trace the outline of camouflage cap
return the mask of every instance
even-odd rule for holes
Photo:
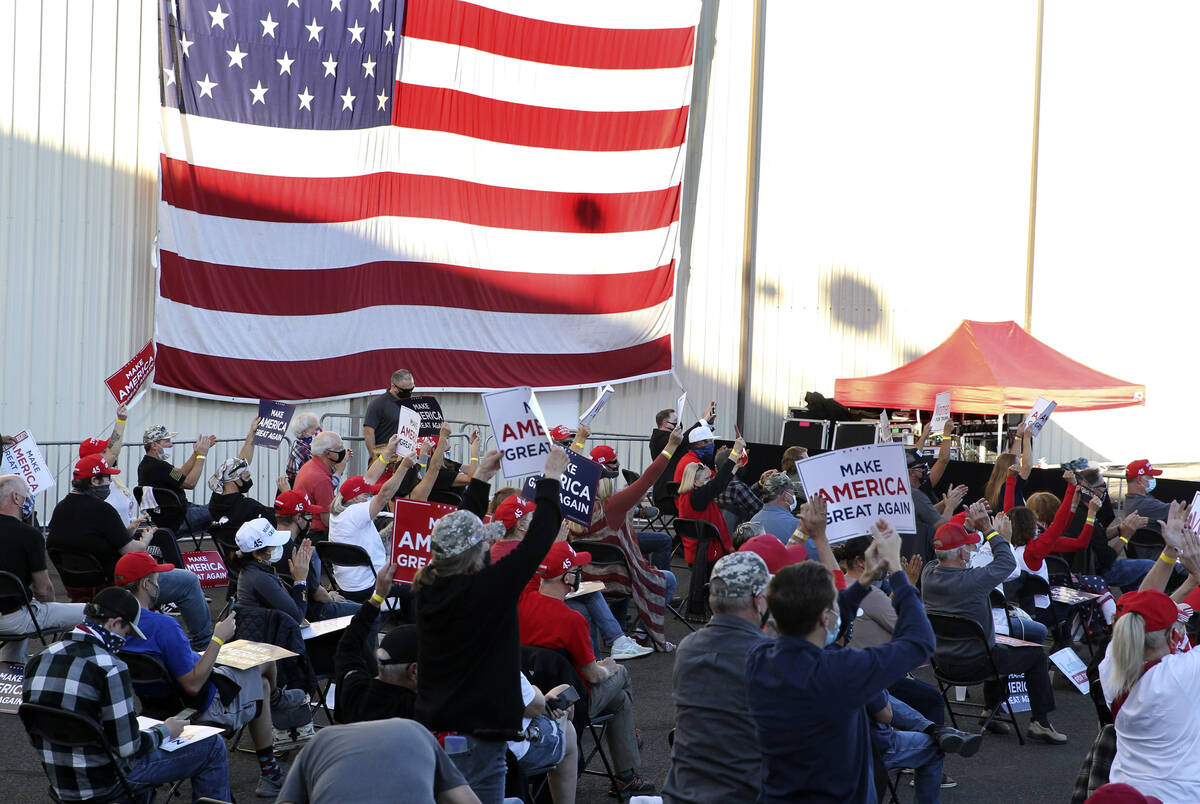
[[[777,498],[786,492],[793,492],[791,479],[785,474],[781,473],[777,473],[767,477],[761,484],[765,498],[769,501]]]
[[[463,510],[458,510],[444,516],[435,523],[431,537],[432,556],[435,560],[449,558],[461,553],[484,540],[493,541],[505,536],[505,528],[502,523],[494,522],[485,524],[473,513]]]
[[[718,560],[713,568],[710,580],[722,580],[725,589],[712,592],[719,597],[743,597],[755,595],[765,589],[770,577],[765,561],[755,553],[747,551],[729,554]]]
[[[143,445],[149,445],[161,440],[172,438],[179,433],[169,431],[167,427],[163,425],[154,425],[149,427],[143,432]]]

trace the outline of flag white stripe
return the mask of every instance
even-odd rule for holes
[[[472,4],[509,14],[554,23],[600,28],[636,30],[685,28],[695,26],[700,14],[700,0],[607,0],[603,3],[589,2],[564,2],[560,0],[471,0]]]
[[[432,262],[480,269],[538,274],[618,274],[647,270],[671,262],[679,223],[655,230],[607,234],[547,232],[486,227],[453,221],[420,218],[380,217],[337,223],[281,223],[218,217],[177,208],[159,201],[159,248],[191,259],[220,264],[280,269],[327,269],[380,261]]]
[[[522,60],[447,43],[404,37],[401,42],[400,57],[397,64],[397,74],[402,83],[455,90],[508,102],[543,107],[583,111],[622,112],[674,109],[689,104],[691,66],[649,69],[605,69],[583,68]]]
[[[508,354],[528,352],[531,344],[540,344],[545,352],[583,355],[635,346],[671,333],[672,304],[669,300],[649,308],[623,313],[595,315],[573,314],[534,315],[420,306],[379,306],[317,316],[271,316],[208,310],[162,298],[158,300],[157,339],[160,344],[225,358],[276,361],[296,361],[335,358],[370,350],[396,348],[458,350]]]
[[[233,122],[193,115],[182,115],[176,108],[162,108],[162,154],[201,167],[270,176],[329,178],[388,172],[445,177],[494,186],[558,192],[618,193],[660,190],[680,184],[684,164],[683,147],[632,151],[575,151],[506,144],[449,133],[387,126],[350,131],[298,130]]]

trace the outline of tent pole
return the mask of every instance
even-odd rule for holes
[[[997,425],[997,458],[1003,451],[1003,431],[1004,413],[1002,412],[998,414]]]

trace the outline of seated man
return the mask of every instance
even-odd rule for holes
[[[21,509],[29,495],[28,483],[18,475],[0,474],[0,569],[15,575],[30,593],[31,605],[38,624],[45,633],[75,626],[83,619],[84,607],[83,603],[58,603],[47,569],[45,543],[38,530],[21,522]],[[34,632],[34,623],[20,598],[0,597],[0,638]],[[24,664],[26,659],[27,640],[19,639],[7,643],[0,650],[0,661]]]
[[[260,776],[256,791],[258,796],[276,796],[284,779],[273,748],[272,703],[288,708],[301,705],[306,697],[298,691],[277,691],[273,697],[270,679],[264,670],[273,675],[274,663],[241,670],[225,666],[214,666],[221,645],[233,638],[236,628],[234,614],[215,625],[213,637],[203,654],[197,654],[189,645],[180,626],[172,617],[152,611],[158,596],[158,576],[173,569],[171,564],[159,565],[147,553],[137,552],[123,556],[117,563],[115,581],[134,595],[143,609],[139,626],[145,637],[131,636],[124,645],[124,651],[149,654],[161,661],[186,695],[199,699],[192,721],[217,724],[232,730],[247,725],[259,760]],[[237,694],[227,698],[219,694],[210,677],[217,674],[225,676],[238,686]],[[134,689],[141,695],[167,694],[171,691],[139,686]]]
[[[782,544],[787,545],[798,527],[799,522],[794,513],[798,504],[798,497],[793,488],[791,480],[784,474],[777,472],[762,480],[760,494],[763,501],[761,509],[750,520],[762,524],[765,532],[777,538]],[[808,557],[816,560],[815,551],[810,551]]]
[[[253,421],[239,454],[222,462],[206,482],[211,492],[208,507],[212,520],[217,523],[226,518],[225,525],[235,532],[243,523],[259,517],[273,521],[274,513],[271,508],[248,496],[253,484],[249,468],[254,456],[254,437],[260,418],[256,417]]]
[[[239,553],[238,558],[246,563],[240,568],[237,602],[239,606],[249,606],[282,611],[298,624],[305,620],[309,595],[307,585],[311,557],[314,551],[311,544],[294,549],[289,565],[291,588],[286,587],[273,566],[282,556],[284,544],[291,540],[291,532],[278,530],[265,519],[259,518],[243,524],[239,529],[235,538]]]
[[[110,580],[119,556],[132,552],[147,550],[147,542],[132,539],[114,508],[106,502],[111,475],[119,474],[119,470],[111,467],[100,454],[93,454],[79,460],[75,465],[70,492],[55,507],[49,526],[49,533],[46,544],[52,556],[55,550],[90,554],[96,558]],[[186,569],[176,569],[161,576],[159,603],[177,603],[193,647],[204,651],[212,635],[211,615],[197,576]],[[72,598],[84,602],[92,591],[67,588]],[[147,541],[154,534],[146,534]]]
[[[868,702],[867,709],[871,717],[871,740],[876,752],[889,772],[909,768],[915,771],[915,801],[919,804],[940,804],[940,791],[944,785],[943,762],[945,753],[958,753],[964,757],[974,756],[982,743],[982,735],[970,734],[930,722],[909,706],[898,699],[881,692]]]
[[[961,616],[974,621],[983,629],[995,665],[1000,673],[1024,673],[1031,703],[1031,721],[1026,734],[1030,739],[1053,744],[1064,744],[1068,739],[1050,724],[1048,715],[1055,707],[1044,647],[1012,647],[996,644],[989,592],[1016,569],[1016,560],[1009,542],[999,535],[982,503],[970,506],[967,521],[970,532],[956,522],[945,523],[937,531],[933,541],[937,560],[927,565],[922,572],[922,597],[929,612]],[[986,657],[980,653],[976,640],[953,640],[941,638],[937,642],[936,660],[950,671],[968,674],[986,671]],[[989,730],[1001,734],[1009,732],[1008,726],[991,718],[992,711],[1005,699],[1007,688],[1003,679],[984,683],[985,711],[980,718]],[[976,530],[982,530],[994,558],[986,566],[967,567],[974,549],[982,540]]]
[[[201,435],[197,440],[192,454],[181,467],[176,468],[170,463],[173,453],[173,436],[178,433],[170,432],[164,425],[156,425],[145,429],[143,436],[143,445],[146,453],[138,467],[137,477],[139,486],[160,487],[174,491],[183,499],[185,506],[185,519],[192,533],[199,533],[206,530],[213,522],[207,507],[195,505],[188,501],[185,492],[195,488],[202,473],[204,462],[209,451],[216,441],[216,437]]]
[[[139,729],[128,666],[116,656],[129,636],[145,637],[139,626],[141,608],[136,598],[125,589],[107,588],[99,592],[85,609],[85,619],[63,640],[53,644],[32,659],[27,666],[22,701],[71,712],[89,719],[101,727],[131,784],[153,786],[190,777],[193,800],[206,796],[227,802],[231,799],[226,744],[217,736],[189,743],[170,753],[161,749],[162,742],[181,735],[186,721],[172,717],[144,731]],[[31,737],[55,793],[63,800],[103,798],[120,792],[120,781],[105,751],[52,744],[37,736]]]
[[[785,567],[767,585],[767,604],[780,637],[751,647],[747,661],[746,678],[750,709],[758,732],[764,765],[759,802],[841,802],[851,804],[872,804],[876,801],[866,703],[928,658],[934,647],[933,635],[916,591],[900,568],[900,539],[886,521],[880,519],[873,528],[878,538],[867,554],[868,573],[839,596],[830,569],[811,560]],[[898,616],[891,642],[865,650],[828,649],[843,631],[842,610],[860,601],[872,581],[889,570],[894,603]]]
[[[274,517],[276,530],[289,532],[292,538],[284,544],[281,556],[274,564],[275,571],[285,576],[290,575],[290,564],[295,550],[303,548],[310,558],[308,574],[306,580],[308,592],[306,616],[310,622],[336,618],[356,613],[361,604],[343,599],[340,593],[329,589],[321,584],[321,563],[313,548],[309,535],[314,516],[324,512],[324,508],[313,503],[303,494],[289,490],[281,493],[274,502]]]
[[[673,678],[676,726],[670,768],[663,790],[664,801],[682,804],[720,804],[756,800],[760,791],[761,752],[750,714],[745,681],[746,657],[752,647],[767,639],[760,627],[766,612],[765,592],[770,575],[762,558],[752,552],[725,555],[714,564],[709,583],[709,606],[714,614],[705,627],[683,639],[678,646]]]
[[[479,800],[453,762],[431,733],[416,721],[393,718],[380,721],[330,726],[321,730],[295,761],[277,800],[278,804],[306,804],[310,802],[341,801],[381,802],[402,800],[411,804],[479,804]]]
[[[312,457],[300,467],[293,484],[293,490],[301,493],[326,510],[314,516],[312,524],[312,540],[318,542],[326,538],[330,516],[328,509],[334,498],[336,490],[341,481],[341,474],[353,456],[353,451],[344,445],[340,435],[331,431],[323,431],[314,437],[311,446]]]
[[[577,737],[572,721],[573,705],[562,708],[553,708],[555,697],[563,691],[571,688],[569,684],[562,684],[544,694],[521,673],[519,679],[525,708],[522,719],[522,739],[508,741],[508,750],[516,759],[519,767],[526,774],[548,767],[553,767],[548,773],[548,786],[554,804],[575,804],[578,776],[578,746]]]
[[[1143,528],[1162,534],[1160,522],[1166,522],[1170,504],[1149,496],[1156,486],[1156,478],[1163,474],[1162,470],[1155,469],[1146,458],[1131,462],[1126,468],[1127,491],[1122,506],[1122,514],[1127,515],[1135,513],[1145,517],[1147,521]]]
[[[570,655],[572,663],[590,690],[589,714],[593,718],[605,713],[615,715],[607,730],[608,743],[617,777],[612,792],[620,796],[653,794],[654,785],[636,774],[641,761],[635,732],[631,680],[627,670],[610,658],[597,663],[592,647],[587,620],[564,602],[567,594],[579,586],[582,566],[591,558],[576,553],[569,543],[560,541],[553,544],[530,583],[519,599],[518,610],[521,644],[565,651]]]

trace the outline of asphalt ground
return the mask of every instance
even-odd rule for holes
[[[1020,746],[1015,735],[986,735],[980,752],[968,760],[952,755],[946,759],[945,772],[959,783],[956,788],[941,791],[946,804],[996,804],[1000,802],[1037,802],[1043,804],[1068,801],[1081,763],[1097,732],[1096,716],[1090,700],[1057,674],[1054,681],[1057,709],[1051,719],[1058,730],[1069,736],[1069,743],[1059,746],[1029,743]],[[655,653],[626,663],[633,680],[637,726],[644,739],[641,774],[659,786],[666,777],[670,760],[667,736],[674,723],[671,689],[674,654]],[[0,786],[2,804],[48,801],[46,776],[16,715],[0,714]],[[258,801],[253,791],[258,779],[258,762],[252,753],[232,752],[229,761],[233,794],[240,803]],[[607,795],[608,779],[585,775],[580,781],[577,802],[615,801]],[[666,624],[668,639],[677,644],[689,631],[677,620],[669,616]],[[224,589],[209,589],[214,617],[224,603]],[[902,777],[898,796],[903,803],[914,801],[908,777]],[[676,568],[681,591],[688,587],[687,568]],[[980,687],[968,691],[967,705],[982,700]],[[916,674],[928,682],[934,681],[927,667]],[[186,783],[178,801],[191,800]],[[1028,713],[1017,713],[1023,728],[1028,722]],[[318,712],[316,723],[323,726],[325,717]],[[960,722],[960,727],[973,728],[973,724]],[[714,756],[720,751],[720,745],[713,745]],[[1085,648],[1076,648],[1086,660]],[[601,768],[598,757],[591,767]],[[585,737],[585,751],[592,741]]]

